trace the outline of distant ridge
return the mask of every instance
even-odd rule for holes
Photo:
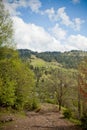
[[[56,51],[52,52],[48,51],[46,52],[42,52],[38,53],[40,52],[35,52],[31,50],[25,49],[18,49],[19,54],[22,59],[26,60],[31,58],[31,55],[34,55],[38,58],[44,59],[43,60],[48,62],[55,61],[63,65],[63,67],[68,68],[77,68],[78,64],[85,58],[87,57],[87,52],[85,51],[77,50],[73,50],[66,52],[58,52]]]

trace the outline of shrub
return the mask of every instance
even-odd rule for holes
[[[45,100],[47,103],[54,104],[55,104],[55,100],[53,99],[47,99]]]
[[[65,118],[71,119],[70,118],[72,115],[71,111],[69,109],[65,109],[67,110],[64,110],[63,114]]]
[[[87,130],[87,113],[84,113],[81,119],[81,125],[84,130]]]
[[[24,109],[29,110],[27,111],[31,111],[37,109],[38,109],[39,105],[39,103],[38,99],[34,98],[33,97],[30,101],[26,102],[25,107],[24,105]]]
[[[38,101],[35,99],[33,99],[32,106],[32,110],[34,110],[38,108]]]

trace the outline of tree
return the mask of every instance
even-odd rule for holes
[[[80,63],[78,71],[79,71],[79,77],[78,75],[79,85],[79,92],[81,96],[81,98],[83,102],[83,113],[85,113],[87,109],[87,59],[86,59]]]
[[[12,39],[13,35],[13,24],[9,14],[8,11],[6,11],[2,2],[1,0],[0,3],[0,47],[5,46],[5,45],[10,46],[12,43],[13,37]]]
[[[51,77],[49,74],[47,75],[44,73],[41,77],[39,81],[38,87],[37,91],[38,89],[37,93],[38,91],[38,95],[39,97],[41,102],[46,102],[51,101],[54,97],[54,91],[52,85],[53,80],[52,82]]]
[[[10,81],[7,71],[8,70],[9,72],[9,68],[6,68],[7,65],[8,67],[8,63],[6,58],[9,58],[10,57],[12,53],[8,53],[14,50],[10,49],[12,50],[8,49],[8,48],[11,44],[13,34],[12,21],[8,12],[9,11],[6,11],[2,2],[1,0],[0,2],[0,91],[1,89],[0,94],[0,106],[2,103],[2,105],[6,104],[4,105],[10,105],[14,104],[14,100],[15,96],[14,92],[15,90],[14,86],[15,82],[14,81]]]
[[[60,69],[56,69],[53,73],[53,82],[54,80],[53,84],[55,91],[55,93],[58,105],[59,105],[59,111],[61,111],[61,107],[62,107],[65,94],[67,91],[67,77],[66,70],[65,72],[62,68]]]
[[[55,104],[56,102],[59,106],[59,111],[61,110],[61,106],[64,105],[64,102],[67,94],[69,90],[69,84],[71,81],[71,80],[68,76],[66,69],[60,68],[54,68],[56,69],[52,69],[49,71],[51,72],[46,75],[45,74],[40,78],[39,87],[40,92],[39,93],[40,99],[46,100],[47,99],[50,101],[54,101]]]
[[[6,58],[9,54],[12,55],[8,52],[14,51],[12,49],[14,47],[13,43],[14,45],[13,38],[13,32],[14,34],[13,27],[13,23],[8,11],[6,10],[5,9],[5,8],[2,1],[0,1],[0,59]],[[8,49],[8,48],[12,48],[10,49],[12,50]]]
[[[2,1],[0,1],[0,106],[9,107],[7,106],[13,107],[18,109],[19,108],[23,108],[25,103],[27,102],[30,97],[29,96],[31,92],[34,85],[34,77],[33,72],[29,69],[27,65],[22,63],[23,62],[19,59],[18,52],[14,49],[13,48],[13,44],[11,43],[14,43],[12,38],[13,36],[13,30],[12,21],[9,14],[5,9],[2,3]]]
[[[16,57],[11,57],[9,58],[5,58],[4,60],[0,60],[0,91],[1,89],[0,94],[0,104],[1,106],[5,106],[5,107],[9,106],[13,107],[14,105],[14,108],[21,108],[19,107],[23,108],[24,104],[29,100],[29,96],[32,91],[34,84],[34,76],[32,72],[26,65],[22,63],[20,59],[18,57],[14,58]]]
[[[38,67],[36,67],[35,66],[34,71],[36,78],[36,87],[38,87],[39,81],[42,74],[42,70]]]
[[[74,106],[77,102],[77,82],[75,76],[74,78],[74,73],[76,73],[72,70],[68,69],[69,70],[62,68],[59,68],[52,70],[52,74],[50,78],[51,78],[52,82],[51,81],[52,85],[51,85],[53,89],[52,89],[54,92],[56,99],[57,103],[59,106],[59,110],[61,110],[61,106],[64,106],[72,110],[74,110],[74,107],[76,106]]]

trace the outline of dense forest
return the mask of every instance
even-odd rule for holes
[[[57,104],[60,112],[62,109],[67,110],[64,112],[67,117],[71,116],[72,118],[81,120],[83,124],[84,127],[87,128],[87,62],[86,55],[87,57],[87,52],[73,50],[69,52],[43,52],[41,53],[35,52],[28,50],[21,50],[23,49],[18,50],[16,49],[15,44],[13,40],[13,25],[12,21],[8,12],[4,10],[4,7],[0,1],[0,30],[1,28],[0,35],[0,108],[10,108],[16,110],[32,110],[40,108],[40,103],[44,103],[45,102],[55,104]],[[83,122],[84,119],[84,124]]]

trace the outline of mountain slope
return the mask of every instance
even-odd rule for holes
[[[78,64],[86,57],[87,57],[87,52],[74,50],[67,52],[62,52],[64,53],[60,52],[42,52],[40,53],[25,49],[20,49],[19,51],[18,49],[20,57],[25,60],[28,59],[32,59],[32,55],[40,59],[42,59],[47,62],[57,62],[57,63],[62,65],[63,67],[68,68],[77,68]],[[33,61],[34,63],[34,58]]]

